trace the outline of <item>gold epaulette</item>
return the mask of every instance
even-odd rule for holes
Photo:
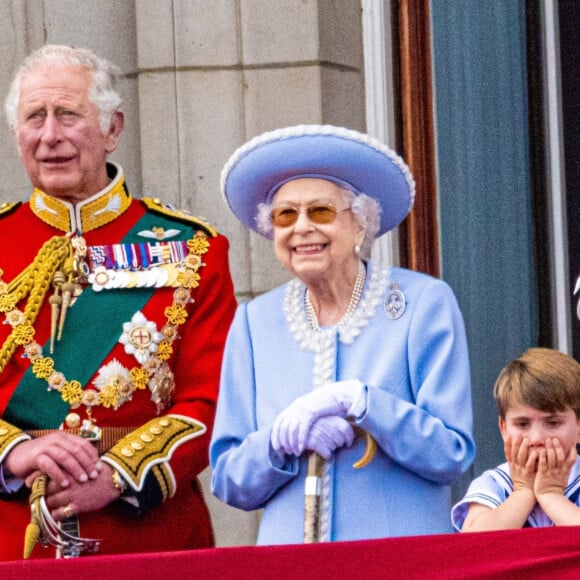
[[[168,463],[176,448],[190,439],[203,435],[206,431],[206,427],[203,423],[181,415],[166,415],[152,420],[145,424],[117,442],[101,459],[119,471],[122,476],[136,492],[141,491],[147,475],[151,471],[157,479],[164,497],[170,497],[175,491],[172,473]]]
[[[209,236],[214,237],[218,235],[218,231],[202,218],[193,215],[184,210],[178,209],[163,203],[157,198],[149,198],[145,197],[140,199],[148,209],[154,212],[183,221],[194,224],[198,227],[201,227]]]
[[[2,202],[4,203],[0,203],[0,217],[6,216],[14,210],[19,206],[20,206],[22,202]]]

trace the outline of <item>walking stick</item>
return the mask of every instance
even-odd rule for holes
[[[321,480],[325,461],[318,453],[314,452],[309,453],[307,474],[305,482],[305,501],[304,524],[304,543],[318,543],[320,540],[320,524]]]
[[[305,481],[304,533],[304,543],[317,543],[321,541],[320,521],[322,482],[322,477],[325,464],[325,460],[317,453],[313,451],[309,454],[308,460],[307,475]],[[353,464],[353,468],[359,469],[367,465],[373,458],[376,452],[376,441],[372,436],[361,429],[357,428],[358,433],[365,436],[366,440],[366,445],[364,454],[358,461]]]

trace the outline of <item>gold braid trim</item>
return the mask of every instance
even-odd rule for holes
[[[174,495],[176,489],[173,475],[171,470],[166,463],[153,466],[151,472],[154,476],[161,491],[162,495],[164,501]]]
[[[71,253],[71,242],[68,237],[56,236],[47,241],[41,248],[32,263],[8,284],[0,280],[0,312],[6,313],[8,322],[10,323],[10,314],[18,315],[22,314],[15,308],[19,302],[28,297],[27,303],[23,313],[24,323],[13,324],[13,328],[0,350],[0,374],[3,372],[18,346],[30,343],[34,334],[33,326],[57,270],[62,267]]]
[[[189,440],[203,435],[207,430],[204,424],[194,419],[180,415],[166,415],[152,420],[123,438],[104,455],[101,459],[119,471],[122,476],[131,486],[137,492],[142,490],[147,475],[152,468],[158,465],[163,466],[162,470],[155,473],[157,480],[162,477],[164,482],[161,488],[164,494],[173,495],[174,487],[172,472],[167,464],[177,447]]]
[[[16,427],[0,419],[0,464],[3,459],[5,454],[18,442],[31,439],[27,433]]]

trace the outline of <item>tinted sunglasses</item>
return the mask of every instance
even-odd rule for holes
[[[333,222],[339,212],[350,210],[350,207],[338,211],[331,203],[315,203],[308,206],[304,209],[309,220],[317,224],[328,224]],[[281,206],[273,209],[270,214],[270,221],[276,227],[288,227],[296,223],[298,219],[301,210],[293,206]]]

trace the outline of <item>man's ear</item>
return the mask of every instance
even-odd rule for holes
[[[115,151],[120,140],[124,127],[124,113],[119,110],[113,113],[110,123],[108,131],[106,135],[105,148],[107,155]]]

